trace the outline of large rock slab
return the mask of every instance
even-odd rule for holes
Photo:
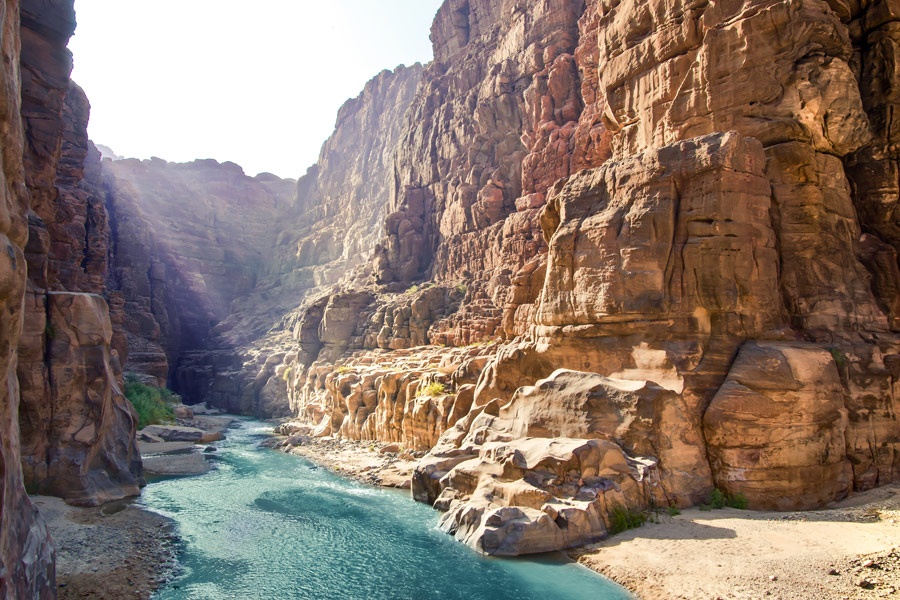
[[[822,505],[844,498],[853,488],[852,470],[846,446],[847,411],[838,367],[831,351],[818,345],[797,343],[755,342],[743,346],[731,369],[725,382],[716,394],[704,416],[704,425],[713,472],[720,487],[732,494],[742,493],[754,508],[788,510]]]
[[[140,455],[135,442],[137,414],[120,389],[121,373],[110,346],[112,329],[106,302],[98,295],[61,292],[47,293],[48,311],[48,329],[54,333],[48,341],[47,366],[49,377],[49,396],[45,401],[49,419],[29,423],[30,436],[24,441],[28,452],[23,461],[28,485],[40,493],[59,496],[72,504],[93,505],[137,495],[142,484]]]
[[[199,442],[206,432],[199,428],[175,425],[149,425],[140,431],[160,438],[167,442]]]

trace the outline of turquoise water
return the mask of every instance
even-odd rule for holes
[[[333,600],[552,600],[575,599],[620,600],[629,597],[622,589],[582,567],[555,557],[507,560],[484,558],[435,529],[439,514],[427,506],[413,502],[407,492],[374,488],[334,475],[300,458],[256,446],[272,426],[246,419],[219,446],[216,469],[206,475],[160,481],[149,484],[142,495],[145,506],[176,519],[183,544],[180,575],[157,594],[159,600],[220,600],[224,599]]]

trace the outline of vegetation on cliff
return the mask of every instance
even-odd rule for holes
[[[133,376],[128,375],[126,379],[124,393],[127,399],[132,403],[138,414],[138,429],[142,429],[147,426],[153,424],[165,423],[174,421],[174,405],[180,404],[180,397],[172,391],[165,388],[158,388],[146,385]]]

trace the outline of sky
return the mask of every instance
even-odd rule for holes
[[[333,131],[338,108],[348,99],[357,96],[367,81],[384,69],[431,60],[430,26],[441,0],[76,0],[78,28],[69,45],[74,55],[73,80],[86,91],[92,107],[88,133],[93,141],[127,157],[146,158],[153,156],[177,162],[206,158],[236,162],[251,176],[263,171],[296,179],[316,162],[321,145]]]

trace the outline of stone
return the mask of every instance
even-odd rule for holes
[[[190,407],[182,405],[174,407],[173,412],[175,417],[179,419],[194,419],[194,412]]]
[[[60,496],[71,504],[96,505],[138,494],[142,480],[140,455],[135,441],[137,414],[119,389],[121,373],[117,371],[110,346],[112,330],[106,303],[99,295],[50,291],[47,295],[48,326],[54,333],[48,344],[45,362],[49,378],[49,398],[43,399],[54,419],[38,423],[26,421],[23,447],[28,453],[23,458],[26,482],[39,493]],[[21,416],[29,420],[33,413],[28,411]]]
[[[167,442],[186,442],[199,443],[206,433],[202,430],[198,428],[174,425],[149,425],[142,430],[142,433],[151,435],[162,439]]]
[[[847,496],[852,489],[852,468],[845,449],[845,413],[840,376],[833,355],[826,349],[817,345],[800,343],[754,342],[742,347],[724,383],[717,392],[704,416],[704,425],[709,452],[719,487],[730,494],[743,494],[753,507],[786,510],[823,505]]]
[[[226,436],[221,432],[218,431],[214,432],[205,433],[201,437],[196,443],[203,444],[207,444],[212,442],[224,440]]]
[[[146,458],[144,464],[146,472],[158,476],[175,476],[200,475],[208,472],[212,469],[212,465],[204,458],[203,454],[192,453],[190,454],[157,456]]]

